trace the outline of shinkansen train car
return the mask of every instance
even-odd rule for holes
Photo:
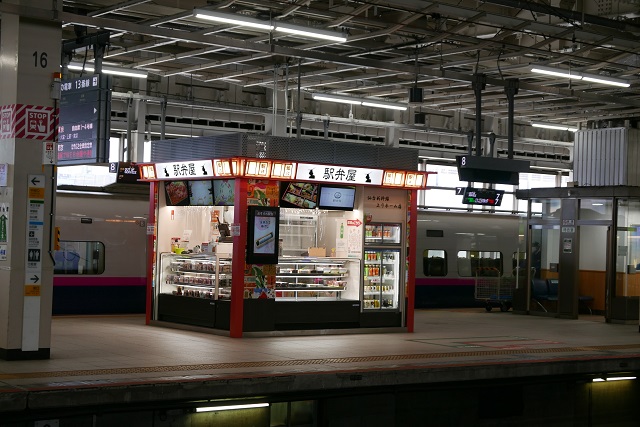
[[[54,252],[53,315],[74,314],[100,314],[145,313],[146,265],[146,229],[149,205],[148,195],[94,193],[85,191],[58,191],[56,201],[56,225],[60,230],[60,249]]]
[[[418,217],[418,226],[416,276],[416,308],[444,308],[485,306],[486,303],[475,300],[476,275],[513,276],[515,267],[521,264],[524,257],[524,225],[525,220],[516,215],[442,212],[432,211],[420,211]]]

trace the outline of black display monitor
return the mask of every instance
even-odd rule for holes
[[[280,207],[312,209],[316,208],[318,203],[318,185],[312,183],[286,182],[282,182],[280,186]]]
[[[247,250],[246,261],[250,264],[278,264],[279,236],[279,208],[275,207],[248,206],[248,217]]]
[[[189,206],[213,206],[213,189],[211,180],[194,180],[192,181],[188,181],[189,197]]]
[[[186,181],[179,180],[181,181],[164,181],[166,200],[166,206],[188,206],[190,201],[189,198],[189,191],[188,186]]]
[[[323,185],[320,187],[318,208],[322,209],[351,211],[354,209],[356,188],[354,187],[347,187],[327,185]]]
[[[219,179],[217,180],[213,180],[213,188],[214,206],[234,206],[235,183],[235,179]]]

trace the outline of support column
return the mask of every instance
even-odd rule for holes
[[[390,147],[399,147],[399,141],[400,131],[394,127],[390,126],[385,129],[385,146]]]
[[[247,180],[243,178],[235,178],[235,187],[234,222],[239,228],[239,233],[233,236],[233,249],[232,280],[230,310],[230,337],[235,338],[241,338],[243,334],[244,304],[244,284],[247,236]]]
[[[0,210],[5,219],[0,235],[0,358],[7,360],[46,359],[50,357],[53,266],[52,228],[54,216],[55,196],[54,165],[44,163],[43,151],[46,143],[54,142],[54,110],[57,106],[52,97],[53,73],[60,72],[61,24],[56,18],[62,10],[62,2],[54,0],[10,0],[3,2],[7,9],[3,10],[0,38],[0,107],[1,123],[0,132],[0,166],[6,173],[6,183],[0,184]],[[31,13],[38,16],[49,16],[41,20],[19,15]]]

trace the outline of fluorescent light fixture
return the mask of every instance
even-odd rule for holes
[[[305,36],[318,39],[340,42],[346,42],[347,37],[341,33],[320,29],[311,28],[287,23],[276,23],[275,29],[276,31]]]
[[[591,381],[594,382],[606,382],[613,381],[630,380],[634,380],[637,378],[634,376],[622,376],[620,377],[615,377],[599,378],[595,378]]]
[[[630,83],[623,79],[593,74],[578,72],[573,72],[569,70],[555,68],[539,65],[534,65],[531,69],[532,72],[542,74],[579,80],[621,87],[629,87]]]
[[[148,73],[144,71],[116,67],[103,65],[101,70],[106,74],[125,76],[139,78],[148,78]],[[89,72],[92,73],[94,72],[94,66],[72,62],[68,64],[68,69],[72,70]]]
[[[547,123],[541,122],[531,122],[531,126],[536,127],[557,130],[561,130],[575,132],[578,130],[577,128],[562,124]]]
[[[230,14],[221,12],[198,9],[194,9],[193,16],[197,18],[218,22],[259,29],[270,31],[274,29],[274,26],[269,22],[264,21],[249,17],[237,14]]]
[[[269,403],[256,403],[254,404],[248,404],[234,405],[220,406],[204,407],[200,407],[196,408],[196,412],[204,412],[223,411],[228,410],[249,409],[269,406]]]
[[[382,101],[366,99],[363,99],[362,105],[365,106],[373,107],[390,109],[397,110],[401,110],[403,111],[407,109],[407,106],[405,105],[393,103]]]
[[[327,101],[332,102],[366,106],[370,107],[391,109],[396,110],[406,110],[407,106],[402,104],[383,101],[371,98],[359,98],[347,96],[327,94],[315,93],[312,96],[314,100]]]
[[[592,82],[605,84],[620,87],[629,87],[630,83],[624,80],[611,77],[592,75],[583,74],[582,80]]]
[[[360,105],[362,104],[362,99],[344,96],[325,94],[317,94],[313,93],[312,98],[316,100],[333,102]]]
[[[578,72],[573,72],[573,73],[569,70],[558,69],[539,65],[536,65],[531,68],[531,72],[542,74],[573,79],[577,79],[579,80],[583,78]]]

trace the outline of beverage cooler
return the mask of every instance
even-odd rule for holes
[[[402,240],[401,229],[401,225],[397,223],[367,223],[365,226],[365,246],[372,245],[382,245],[386,246],[391,245],[396,246],[400,246]]]
[[[364,254],[363,308],[366,311],[397,310],[398,308],[401,272],[400,267],[400,249],[380,249],[366,248]]]

